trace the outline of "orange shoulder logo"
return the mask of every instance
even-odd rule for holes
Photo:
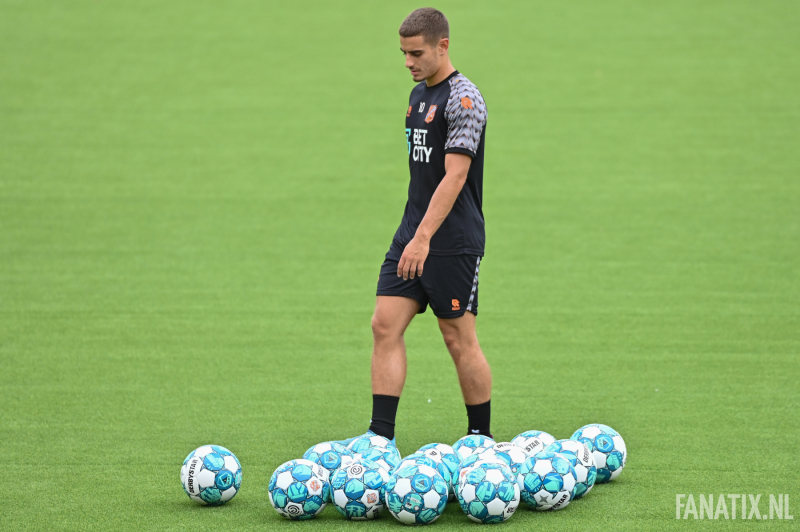
[[[426,116],[425,123],[429,123],[433,121],[438,106],[436,105],[431,105],[428,112]]]
[[[409,106],[408,109],[407,113],[407,117],[411,117],[410,116],[412,110],[412,106]]]
[[[460,310],[460,304],[459,300],[455,299],[452,299],[452,310],[456,311],[459,310]]]
[[[473,109],[473,103],[471,99],[466,96],[461,98],[461,102],[462,106],[466,109]]]

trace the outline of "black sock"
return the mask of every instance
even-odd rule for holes
[[[466,405],[469,424],[468,430],[468,434],[478,434],[492,437],[490,432],[491,402],[490,400],[484,403],[476,405]]]
[[[371,423],[369,429],[371,431],[390,440],[394,439],[395,423],[396,415],[399,401],[399,397],[384,395],[373,394],[373,407]]]

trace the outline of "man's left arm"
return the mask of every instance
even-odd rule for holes
[[[417,229],[414,237],[405,248],[398,265],[398,276],[402,276],[404,280],[423,274],[423,267],[429,251],[430,240],[449,214],[466,181],[472,158],[468,155],[460,153],[446,153],[445,158],[445,166],[446,174],[439,184],[432,197],[426,213]]]

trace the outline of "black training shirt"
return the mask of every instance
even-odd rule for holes
[[[413,237],[427,210],[434,192],[445,175],[445,153],[462,153],[472,157],[466,182],[447,217],[431,239],[429,255],[450,255],[469,254],[483,256],[485,243],[484,217],[482,211],[482,195],[485,129],[487,114],[485,103],[477,87],[456,70],[445,80],[429,88],[423,80],[411,91],[406,118],[406,133],[409,157],[410,179],[407,202],[401,223],[394,237],[402,250]]]

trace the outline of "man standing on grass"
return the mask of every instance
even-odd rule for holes
[[[455,364],[468,415],[468,434],[490,435],[491,371],[477,340],[475,325],[478,303],[478,274],[485,243],[484,219],[482,211],[484,140],[487,110],[480,92],[467,78],[454,69],[449,58],[449,24],[444,14],[434,8],[420,8],[411,13],[399,28],[401,50],[416,85],[411,92],[405,124],[410,172],[408,198],[402,220],[382,265],[377,290],[377,302],[372,321],[374,344],[372,359],[373,412],[369,432],[394,440],[396,412],[406,376],[405,330],[416,314],[424,312],[428,304],[437,318],[443,338]]]

